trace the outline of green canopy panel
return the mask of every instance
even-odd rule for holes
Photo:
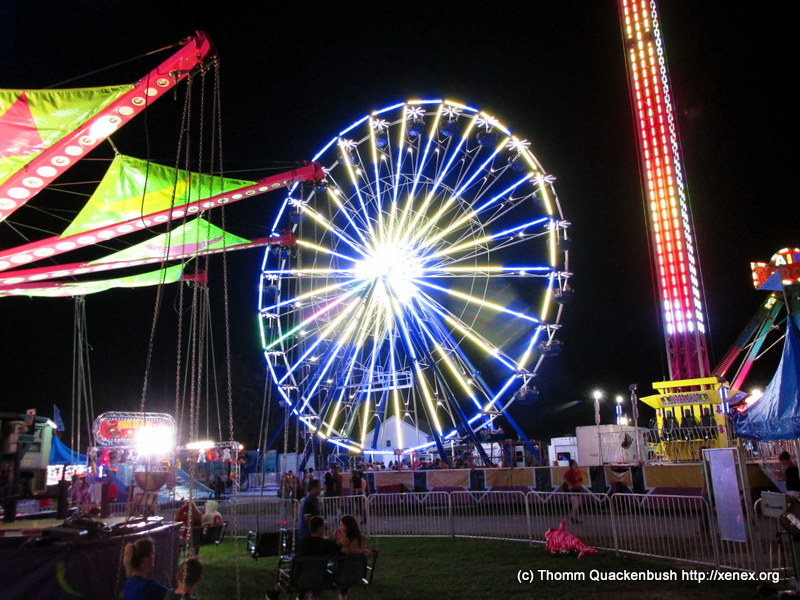
[[[252,243],[250,241],[227,232],[203,219],[197,218],[176,228],[168,233],[162,234],[126,249],[93,261],[89,262],[90,265],[114,262],[143,260],[152,258],[175,259],[191,256],[197,253],[224,249],[235,245]]]
[[[90,119],[134,87],[132,84],[105,87],[49,90],[16,90],[0,89],[0,184],[46,149]],[[96,137],[104,137],[108,131],[98,131]]]
[[[76,282],[45,282],[33,284],[22,284],[15,286],[0,286],[0,297],[7,296],[52,297],[68,297],[92,294],[116,288],[133,288],[172,283],[180,280],[183,274],[183,264],[137,275],[98,281]]]
[[[124,155],[117,155],[95,191],[82,210],[63,233],[63,237],[126,221],[179,206],[217,194],[223,193],[252,184],[252,182],[185,171]]]

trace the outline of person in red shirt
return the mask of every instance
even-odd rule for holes
[[[572,510],[570,514],[570,521],[573,523],[583,523],[577,517],[581,504],[581,497],[579,494],[583,492],[583,473],[579,470],[575,460],[570,460],[568,469],[564,474],[564,484],[567,490],[574,493],[571,497]]]

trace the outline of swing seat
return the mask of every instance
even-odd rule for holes
[[[247,539],[247,544],[248,552],[254,560],[260,557],[276,556],[280,556],[288,554],[290,550],[290,534],[289,530],[284,528],[276,532],[259,532],[249,531]]]
[[[279,561],[275,587],[268,593],[267,598],[276,597],[278,587],[289,594],[308,591],[319,592],[325,589],[350,588],[360,586],[367,586],[371,584],[377,560],[378,552],[374,550],[371,557],[360,555],[312,556],[302,556],[298,557],[282,556]]]
[[[191,544],[195,551],[195,555],[198,553],[201,546],[212,545],[218,545],[223,541],[228,525],[228,521],[223,521],[220,525],[206,526],[201,526],[192,528],[191,537]]]

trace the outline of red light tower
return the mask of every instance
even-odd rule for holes
[[[619,0],[629,82],[634,112],[641,171],[657,280],[660,306],[671,380],[681,380],[707,377],[710,373],[706,343],[707,321],[704,312],[703,293],[681,157],[680,145],[668,71],[655,0]]]

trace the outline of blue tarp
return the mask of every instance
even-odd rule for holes
[[[787,319],[787,327],[782,358],[773,379],[767,387],[762,398],[744,412],[733,416],[734,433],[739,437],[760,440],[790,440],[800,437],[800,392],[798,388],[800,381],[800,334],[793,319]]]
[[[87,456],[73,451],[56,436],[54,435],[52,439],[49,461],[49,465],[60,465],[83,464],[87,464]]]

